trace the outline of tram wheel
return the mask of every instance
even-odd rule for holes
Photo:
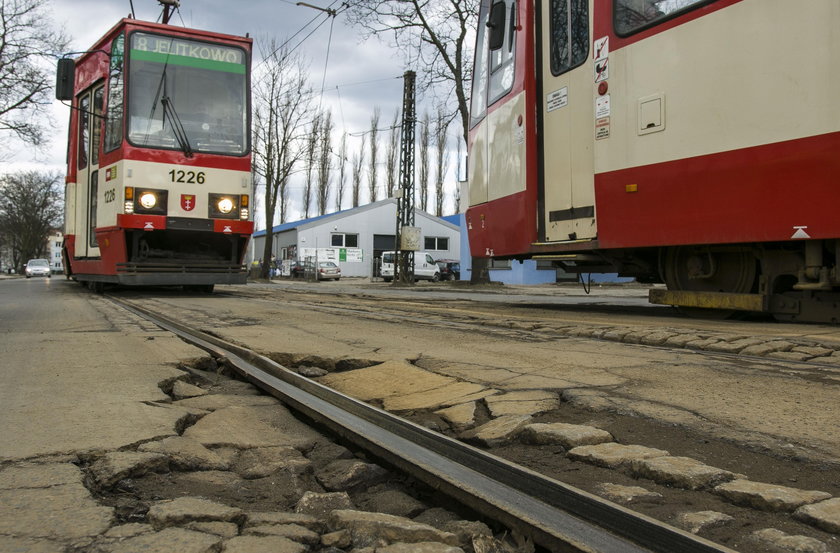
[[[705,247],[677,246],[666,249],[662,265],[663,277],[668,289],[674,291],[718,292],[733,293],[750,293],[753,289],[757,274],[755,257],[748,249],[723,249],[717,250]],[[724,319],[734,316],[739,311],[727,309],[709,309],[693,307],[679,307],[680,311],[691,317],[713,319]]]

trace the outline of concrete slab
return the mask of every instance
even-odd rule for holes
[[[40,294],[24,293],[16,281],[4,283],[2,303],[5,315],[0,321],[0,357],[3,361],[0,371],[0,404],[4,407],[0,421],[0,462],[46,455],[116,449],[132,444],[176,433],[174,429],[185,412],[175,409],[158,407],[150,402],[170,400],[158,387],[158,382],[183,375],[175,366],[176,360],[200,357],[199,350],[114,306],[104,299],[81,291],[78,286],[53,280],[50,292]]]
[[[43,464],[25,463],[10,466],[0,471],[0,490],[28,488],[43,488],[67,484],[83,484],[83,473],[78,467],[70,463],[47,463]]]
[[[706,489],[735,478],[735,474],[725,470],[707,465],[692,458],[675,456],[660,456],[652,458],[630,460],[630,469],[634,475],[651,479],[658,483],[693,490]]]
[[[840,498],[835,498],[817,503],[801,507],[795,511],[795,517],[829,532],[837,534],[840,534]]]
[[[159,501],[151,505],[147,514],[148,521],[157,529],[193,522],[230,522],[239,524],[245,521],[245,513],[240,509],[202,498],[192,497],[181,497],[176,499]]]
[[[618,503],[627,504],[642,502],[657,502],[663,499],[662,495],[639,486],[627,486],[611,483],[603,483],[598,486],[598,490],[601,495],[610,500]]]
[[[479,384],[464,382],[454,382],[445,386],[411,394],[386,397],[383,401],[383,408],[389,411],[401,411],[417,409],[436,409],[444,406],[458,404],[464,401],[475,400],[495,394],[495,390],[490,390]]]
[[[435,412],[451,424],[457,431],[475,425],[476,404],[473,400],[470,402],[442,409]]]
[[[489,447],[493,447],[507,443],[512,440],[523,427],[530,423],[533,418],[529,415],[508,415],[494,419],[489,422],[474,429],[465,432],[460,436],[464,439],[474,439],[484,444]]]
[[[416,367],[407,362],[401,361],[390,361],[370,367],[332,374],[316,379],[321,383],[363,401],[367,401],[394,396],[403,396],[456,384],[455,379],[430,372]]]
[[[492,416],[499,417],[510,415],[534,415],[556,409],[560,406],[559,396],[555,392],[548,390],[522,390],[491,396],[485,400]]]
[[[717,527],[731,522],[735,519],[727,514],[714,511],[700,511],[696,512],[682,513],[677,516],[677,524],[692,533],[697,534],[702,531],[711,528]]]
[[[45,488],[0,490],[0,535],[8,535],[23,538],[45,538],[58,541],[67,542],[99,535],[108,529],[113,519],[113,509],[98,504],[90,495],[89,491],[80,484],[67,484]]]
[[[560,423],[536,423],[527,425],[523,430],[520,438],[527,443],[540,445],[555,444],[560,445],[567,449],[585,445],[593,445],[613,441],[613,436],[607,431],[591,426]]]
[[[791,535],[777,529],[767,528],[752,533],[752,538],[760,542],[766,546],[770,546],[776,551],[789,551],[793,553],[830,553],[831,549],[824,543],[814,538],[801,535]]]
[[[228,407],[210,413],[185,431],[183,436],[194,440],[207,447],[231,446],[242,449],[277,446],[301,446],[301,439],[297,436],[291,435],[260,420],[264,413],[259,409],[266,409],[261,407]],[[286,410],[277,405],[277,409]]]
[[[812,490],[803,490],[779,485],[756,482],[742,479],[738,479],[715,487],[714,492],[734,503],[768,511],[793,511],[803,505],[809,504],[831,498],[831,494],[825,492]]]
[[[176,551],[180,553],[214,553],[218,551],[218,547],[222,540],[219,536],[180,528],[167,528],[157,533],[145,534],[119,541],[105,548],[110,553],[135,553],[139,552],[148,553],[171,553]]]
[[[609,468],[617,468],[630,465],[631,461],[665,456],[669,454],[667,451],[638,445],[625,445],[613,443],[605,443],[596,445],[575,447],[566,454],[572,460],[581,461]]]

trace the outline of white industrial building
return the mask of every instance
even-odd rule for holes
[[[342,277],[370,277],[376,275],[376,268],[382,252],[394,249],[397,204],[395,199],[386,199],[366,205],[330,214],[276,226],[272,230],[273,237],[272,252],[282,273],[286,274],[291,263],[308,259],[332,260],[341,267]],[[460,259],[460,230],[458,226],[442,219],[419,210],[415,210],[415,226],[421,230],[421,250],[427,251],[436,259]],[[261,260],[264,251],[266,230],[254,232],[251,244],[251,259]]]

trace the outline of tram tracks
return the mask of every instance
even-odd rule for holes
[[[311,419],[329,428],[338,435],[363,447],[377,457],[454,498],[482,514],[532,538],[536,543],[551,551],[622,552],[722,552],[731,550],[646,517],[427,429],[325,387],[284,368],[258,353],[227,342],[130,302],[115,300],[130,311],[150,320],[217,357],[226,359],[243,377]]]

